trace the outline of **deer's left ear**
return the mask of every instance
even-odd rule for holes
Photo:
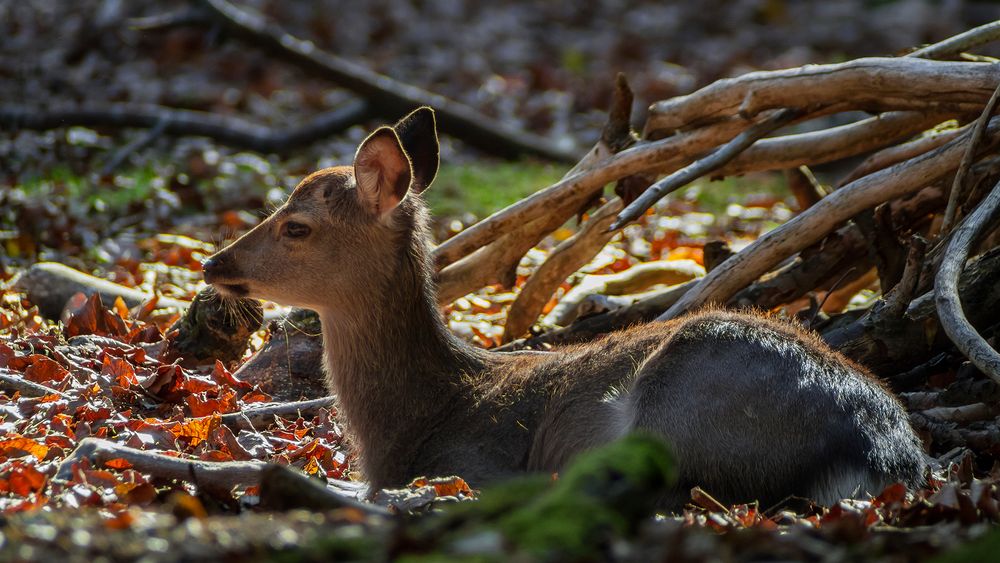
[[[424,106],[415,110],[395,124],[394,129],[399,137],[404,150],[411,160],[413,173],[413,180],[411,189],[419,193],[429,187],[436,175],[439,165],[439,143],[437,135],[435,112],[429,107]]]
[[[402,147],[396,132],[390,127],[381,127],[364,140],[359,147],[355,156],[354,167],[358,197],[363,206],[377,217],[384,217],[393,210],[405,196],[410,187],[412,176],[411,164]]]

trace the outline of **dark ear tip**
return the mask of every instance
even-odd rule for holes
[[[432,107],[426,106],[421,106],[398,121],[395,126],[396,130],[405,129],[415,129],[421,127],[436,131],[436,114]]]

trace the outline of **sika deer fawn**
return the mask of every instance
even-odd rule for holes
[[[373,488],[398,486],[419,475],[459,474],[476,486],[520,471],[559,471],[575,454],[640,428],[657,433],[673,446],[681,480],[665,502],[677,507],[690,487],[698,484],[727,502],[759,500],[766,506],[794,494],[828,503],[858,494],[877,493],[890,482],[921,483],[926,459],[903,408],[872,376],[800,328],[762,316],[714,310],[616,332],[595,341],[550,352],[492,353],[468,345],[448,332],[436,305],[429,255],[428,214],[421,195],[437,174],[438,147],[433,110],[421,107],[393,127],[381,127],[361,143],[352,166],[327,168],[305,178],[275,214],[204,263],[205,279],[225,295],[255,297],[315,310],[321,317],[328,381],[361,454],[363,470]]]

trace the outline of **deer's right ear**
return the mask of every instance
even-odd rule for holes
[[[387,216],[405,196],[411,184],[412,174],[411,164],[401,145],[396,132],[391,127],[380,127],[362,142],[357,151],[354,163],[354,169],[359,201],[375,216],[381,218]]]
[[[406,154],[410,157],[413,171],[413,189],[419,193],[430,186],[436,175],[439,165],[439,143],[436,128],[436,120],[434,110],[424,105],[400,120],[393,128],[399,137]]]

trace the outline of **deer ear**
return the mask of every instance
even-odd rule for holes
[[[412,163],[413,175],[412,187],[418,194],[429,187],[436,175],[439,165],[439,143],[436,128],[435,110],[425,106],[415,110],[398,122],[394,127],[405,151]]]
[[[362,204],[375,216],[384,217],[394,209],[405,196],[410,186],[412,175],[411,164],[401,145],[396,132],[391,127],[380,127],[360,144],[355,157],[354,166],[358,197]]]

